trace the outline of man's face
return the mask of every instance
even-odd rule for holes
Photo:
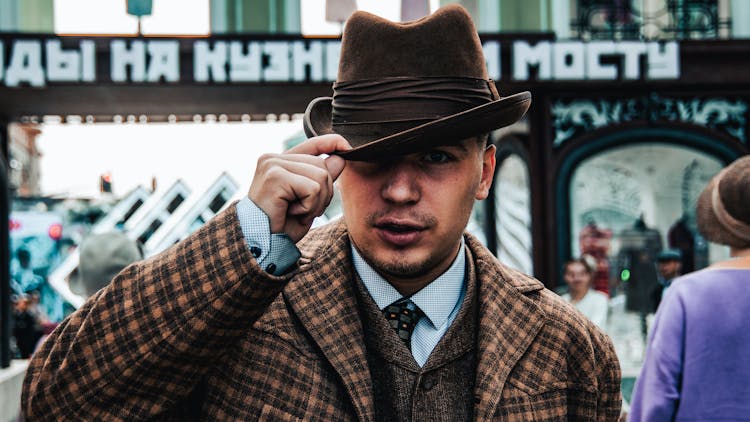
[[[476,139],[471,138],[454,145],[436,147],[430,150],[391,158],[387,160],[368,162],[348,162],[338,182],[341,194],[345,220],[351,240],[368,263],[403,293],[416,291],[444,272],[455,258],[462,233],[467,225],[475,199],[485,199],[492,181],[495,165],[494,146],[485,149]]]
[[[681,262],[676,260],[670,260],[668,261],[663,261],[658,263],[659,272],[661,276],[667,279],[671,279],[678,276],[681,268]]]

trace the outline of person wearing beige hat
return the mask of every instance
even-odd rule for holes
[[[259,159],[248,196],[225,210],[193,234],[161,254],[128,267],[71,318],[30,364],[24,391],[24,409],[29,421],[56,415],[59,420],[319,420],[324,421],[617,420],[620,406],[620,368],[609,337],[537,280],[503,265],[476,239],[465,231],[475,200],[486,199],[495,171],[495,147],[488,143],[488,132],[520,120],[531,104],[529,92],[502,96],[488,74],[479,37],[465,8],[451,4],[422,19],[398,24],[361,11],[351,15],[343,33],[338,77],[331,96],[312,100],[302,122],[310,139],[282,154],[268,154]],[[313,219],[322,214],[331,199],[335,179],[339,186],[344,210],[342,219],[311,230]]]
[[[84,239],[79,248],[79,263],[77,271],[70,281],[70,288],[74,293],[87,298],[108,285],[113,278],[122,270],[130,264],[143,258],[143,254],[137,241],[131,239],[123,233],[117,232],[108,232],[89,235]]]
[[[713,178],[698,197],[696,218],[698,229],[707,240],[730,247],[731,259],[715,263],[705,269],[676,278],[667,291],[657,312],[647,348],[644,365],[635,385],[630,415],[630,421],[709,420],[747,420],[750,413],[750,360],[746,359],[750,351],[750,335],[748,313],[750,302],[750,155],[736,160]]]

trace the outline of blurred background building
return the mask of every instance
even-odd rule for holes
[[[495,198],[501,199],[476,213],[489,246],[508,263],[558,286],[561,260],[582,253],[579,234],[591,222],[613,232],[608,255],[617,255],[617,233],[640,218],[661,231],[666,246],[671,226],[694,231],[691,214],[695,191],[723,163],[746,150],[747,80],[741,69],[750,31],[750,3],[736,0],[466,0],[461,2],[473,15],[488,51],[488,60],[503,93],[531,89],[536,100],[526,121],[495,135],[501,160]],[[32,191],[35,176],[32,125],[46,115],[78,115],[81,120],[98,122],[132,118],[141,121],[184,121],[221,116],[230,121],[245,118],[265,120],[269,116],[298,116],[313,95],[326,95],[335,72],[328,45],[311,45],[312,40],[339,35],[344,19],[358,7],[379,3],[360,0],[205,0],[166,9],[166,1],[152,1],[151,16],[143,16],[143,36],[162,36],[165,30],[148,26],[148,19],[176,20],[181,7],[204,9],[206,25],[190,34],[215,42],[304,39],[311,55],[323,48],[324,69],[286,69],[295,81],[285,74],[229,84],[220,83],[231,75],[217,75],[212,63],[206,71],[207,86],[180,78],[179,84],[168,84],[164,75],[149,93],[138,93],[132,84],[121,87],[100,82],[78,88],[92,91],[91,96],[59,92],[64,100],[50,106],[45,90],[62,90],[48,79],[45,89],[25,90],[23,78],[19,87],[7,87],[12,65],[12,40],[23,34],[102,33],[100,28],[73,30],[54,15],[85,14],[88,3],[80,0],[0,0],[0,31],[6,32],[3,52],[6,86],[0,86],[8,105],[0,109],[5,139],[11,122],[28,124],[23,135],[2,144],[13,151],[11,187],[24,182],[25,195]],[[375,10],[392,19],[417,18],[449,1],[403,0]],[[126,15],[123,3],[119,19],[130,22],[108,34],[137,35],[134,17]],[[106,115],[96,102],[106,93],[117,97]],[[696,262],[709,262],[708,252],[686,253]],[[104,62],[107,45],[97,40],[96,58]],[[270,44],[264,44],[264,60],[274,60]],[[295,64],[265,62],[264,67],[289,67]],[[63,48],[76,45],[72,37],[63,37]],[[104,65],[98,64],[95,79],[101,81]],[[738,142],[716,142],[717,136]],[[607,141],[591,132],[607,133]],[[698,135],[689,125],[708,133]],[[633,124],[646,125],[634,133]],[[679,130],[691,132],[688,141]],[[616,191],[617,197],[598,194]],[[666,133],[654,134],[657,125]],[[673,159],[661,160],[662,153]]]
[[[750,83],[750,1],[737,0],[459,0],[473,15],[485,47],[488,66],[502,96],[530,89],[534,98],[531,110],[521,122],[491,134],[497,148],[497,172],[490,198],[477,206],[469,229],[506,263],[536,276],[554,290],[562,286],[562,262],[587,253],[597,262],[596,288],[610,294],[613,309],[621,313],[610,329],[631,382],[642,354],[641,324],[647,280],[655,280],[655,253],[665,248],[681,249],[684,271],[696,270],[727,256],[727,249],[706,242],[696,231],[694,209],[697,196],[705,184],[725,164],[750,151],[747,125]],[[36,271],[59,287],[68,313],[78,301],[65,291],[65,279],[75,271],[75,247],[84,234],[105,228],[123,230],[153,247],[151,254],[186,235],[245,190],[244,179],[217,171],[199,189],[180,180],[162,185],[117,186],[117,177],[101,172],[96,195],[54,198],[42,188],[41,160],[50,159],[36,144],[49,125],[146,124],[228,125],[252,122],[286,122],[297,127],[276,136],[275,145],[287,147],[304,139],[298,118],[311,98],[330,95],[330,83],[335,79],[339,35],[347,17],[359,7],[397,21],[418,18],[451,1],[301,0],[157,0],[145,2],[118,0],[114,13],[95,0],[0,0],[0,143],[12,202],[10,239],[31,212],[54,212],[57,218],[38,220],[40,236],[50,237],[50,225],[63,225],[50,259]],[[153,9],[139,17],[126,14],[126,6],[149,8]],[[22,242],[15,238],[7,255],[14,257]],[[322,221],[340,212],[334,204]]]

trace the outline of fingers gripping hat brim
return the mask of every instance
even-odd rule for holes
[[[527,112],[531,103],[531,94],[527,91],[489,102],[473,108],[375,139],[358,141],[353,149],[336,153],[342,157],[349,160],[370,160],[417,151],[433,146],[449,143],[479,135],[515,123]],[[306,135],[312,137],[335,133],[332,123],[332,97],[319,97],[309,103],[303,119],[303,124]]]

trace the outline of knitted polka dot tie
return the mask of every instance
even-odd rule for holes
[[[410,350],[411,342],[411,336],[413,331],[419,320],[425,314],[409,299],[403,298],[386,307],[383,312],[390,325],[396,332],[399,337],[406,345]]]

